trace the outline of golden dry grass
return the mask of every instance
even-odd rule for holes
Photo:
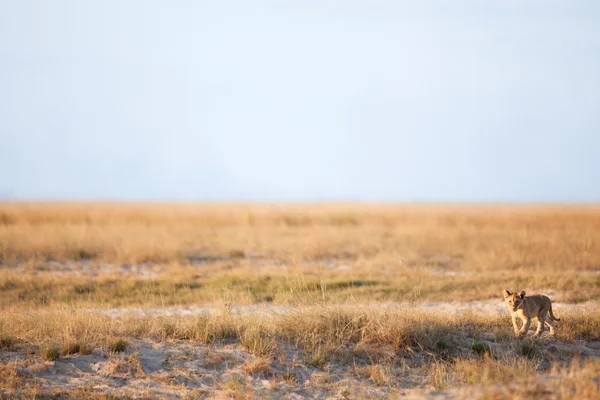
[[[99,312],[64,308],[49,308],[23,313],[21,309],[5,309],[0,316],[0,336],[7,339],[11,347],[26,345],[46,345],[66,349],[76,340],[84,341],[87,347],[102,347],[111,353],[124,351],[127,347],[124,337],[139,338],[194,340],[204,343],[227,339],[236,340],[249,352],[259,357],[277,356],[279,344],[283,342],[301,346],[313,352],[322,352],[325,358],[348,356],[359,356],[385,358],[385,349],[403,351],[412,346],[442,353],[453,344],[447,338],[458,331],[476,339],[482,332],[493,332],[498,340],[513,341],[509,315],[472,314],[452,315],[444,312],[424,311],[407,307],[401,308],[363,307],[315,306],[295,309],[288,312],[271,314],[257,313],[232,314],[225,312],[192,316],[132,316],[110,317]],[[578,312],[565,313],[557,337],[564,343],[573,343],[577,340],[600,341],[600,310],[592,310],[584,315]]]
[[[271,205],[115,204],[42,204],[0,203],[0,254],[5,263],[17,260],[74,259],[94,257],[109,261],[129,262],[185,260],[197,254],[223,255],[234,254],[252,254],[292,261],[342,258],[401,264],[458,264],[467,270],[517,269],[523,267],[600,270],[598,242],[600,235],[600,206],[590,205],[501,205],[495,206],[471,205]]]
[[[55,303],[77,305],[95,303],[103,306],[209,304],[231,301],[237,304],[268,302],[282,304],[361,301],[468,300],[496,298],[504,287],[552,294],[562,302],[580,302],[600,297],[600,206],[590,205],[428,205],[204,205],[182,204],[37,204],[1,203],[0,208],[0,259],[7,267],[0,270],[0,304],[46,305]],[[122,275],[120,265],[139,265],[152,273],[152,280],[134,274]],[[57,275],[55,262],[69,265],[69,271]]]

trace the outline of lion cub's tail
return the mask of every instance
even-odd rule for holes
[[[549,314],[550,318],[555,321],[560,321],[560,318],[555,317],[553,314],[552,307],[552,303],[550,303]]]

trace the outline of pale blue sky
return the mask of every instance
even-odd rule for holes
[[[324,0],[272,1],[48,1],[0,0],[0,197],[30,200],[212,200],[519,201],[600,201],[600,1],[457,1],[328,1]]]

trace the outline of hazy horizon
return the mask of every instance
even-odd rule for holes
[[[144,1],[118,2],[38,1],[0,2],[0,200],[26,201],[293,202],[562,203],[600,202],[600,3],[596,1],[490,1],[428,1],[416,2],[306,1],[289,4],[273,1],[172,2]]]

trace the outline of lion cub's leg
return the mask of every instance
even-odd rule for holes
[[[547,313],[548,312],[540,312],[542,313],[538,314],[538,324],[537,329],[534,336],[537,337],[538,337],[543,333],[544,329],[544,322],[546,321]]]
[[[523,321],[523,325],[518,333],[518,336],[526,336],[529,330],[531,322],[531,318],[529,317],[524,317]]]
[[[518,336],[519,334],[519,330],[517,322],[517,315],[513,313],[512,316],[512,321],[515,335]]]
[[[548,325],[549,329],[550,332],[548,333],[552,336],[555,336],[555,325],[551,318],[546,318],[545,324],[546,323]]]

